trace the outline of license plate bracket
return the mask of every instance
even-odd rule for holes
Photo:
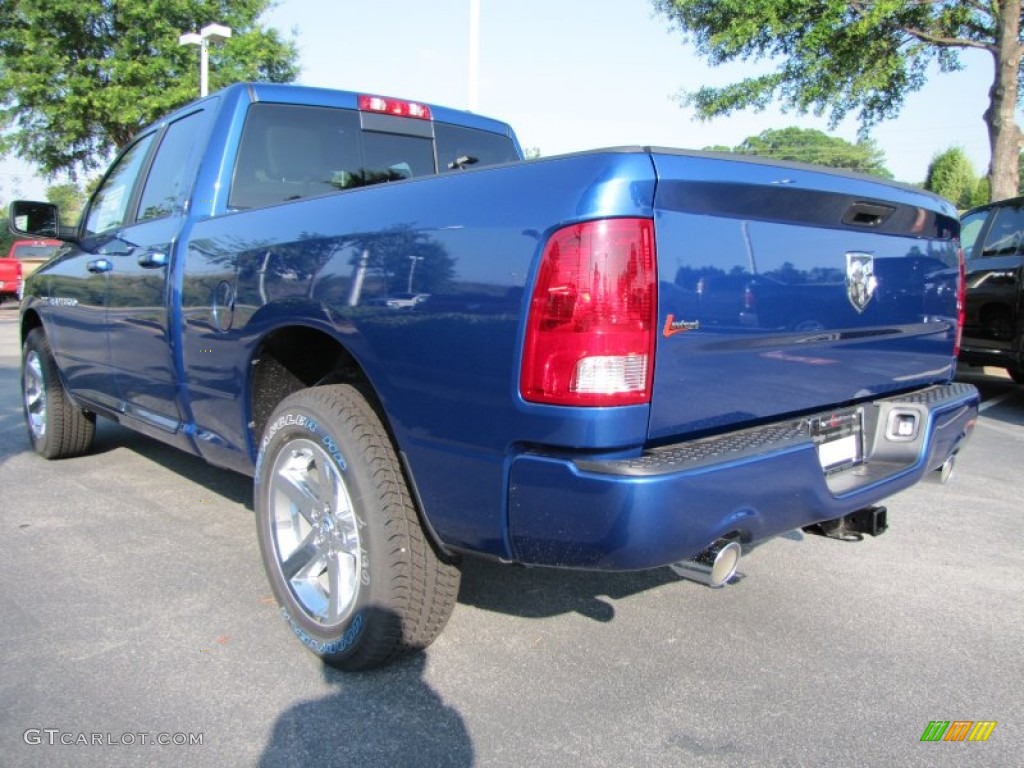
[[[811,419],[810,424],[811,436],[815,444],[820,465],[823,471],[827,474],[845,470],[864,463],[863,423],[863,412],[859,410],[842,412]]]

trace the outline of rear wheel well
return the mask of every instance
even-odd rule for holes
[[[277,330],[264,339],[252,361],[250,397],[250,439],[256,448],[271,413],[284,398],[299,390],[320,385],[346,383],[356,386],[380,413],[379,403],[364,372],[348,351],[334,339],[322,331],[305,327],[292,327]]]
[[[342,344],[324,332],[306,327],[290,327],[277,330],[266,337],[259,346],[251,364],[249,440],[255,456],[270,417],[282,400],[300,390],[321,385],[348,384],[355,388],[378,417],[397,455],[402,457],[388,418],[377,394],[360,365]],[[420,515],[420,521],[436,551],[447,559],[451,557],[424,514],[410,473],[403,465],[403,471]]]

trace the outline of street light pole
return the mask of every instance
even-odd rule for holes
[[[468,89],[468,109],[474,112],[478,110],[479,102],[479,46],[480,24],[480,0],[470,0],[469,60]]]
[[[230,28],[220,24],[208,24],[198,33],[185,33],[179,36],[179,45],[186,45],[191,44],[198,45],[200,49],[200,98],[208,95],[209,46],[210,42],[222,42],[231,37],[232,32]]]

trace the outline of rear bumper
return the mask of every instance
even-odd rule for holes
[[[561,567],[624,570],[652,568],[690,558],[723,536],[738,536],[746,543],[838,517],[875,503],[919,481],[960,449],[974,427],[979,399],[976,388],[956,382],[840,410],[839,415],[857,414],[862,425],[862,464],[825,473],[811,424],[833,414],[820,414],[648,451],[634,459],[598,461],[536,453],[522,454],[513,460],[510,472],[510,536],[515,558],[523,563]]]

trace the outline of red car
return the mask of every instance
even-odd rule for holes
[[[23,289],[22,264],[17,259],[3,258],[0,261],[0,304],[9,299],[20,301]]]
[[[0,258],[0,305],[6,300],[20,301],[23,294],[24,279],[54,255],[62,244],[59,240],[42,239],[40,240],[18,240],[13,243],[6,258]]]
[[[53,239],[36,239],[34,240],[18,240],[13,242],[7,255],[7,259],[15,259],[23,265],[23,275],[26,279],[37,268],[50,259],[62,245],[61,241]]]

